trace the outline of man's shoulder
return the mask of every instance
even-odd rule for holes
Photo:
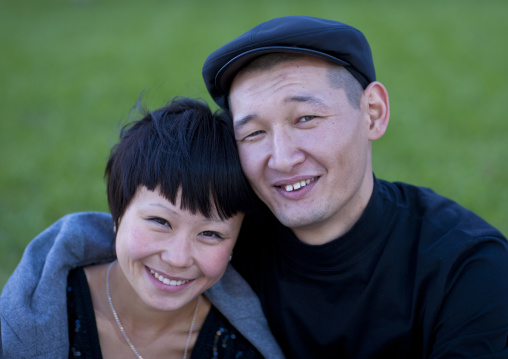
[[[392,205],[398,219],[396,222],[398,226],[405,226],[407,231],[411,231],[413,237],[418,237],[419,247],[424,248],[435,248],[431,253],[435,253],[438,248],[443,251],[447,249],[457,252],[466,251],[479,246],[490,245],[508,247],[508,242],[502,233],[475,213],[454,201],[435,192],[429,188],[398,182],[379,181],[379,191],[384,201]]]

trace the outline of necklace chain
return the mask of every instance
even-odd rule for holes
[[[139,353],[132,343],[130,339],[127,335],[123,326],[120,321],[111,299],[109,282],[111,268],[115,262],[114,260],[108,267],[106,285],[108,301],[114,317],[117,324],[127,343],[138,359],[144,359]],[[183,359],[187,359],[188,348],[191,338],[196,318],[199,306],[200,300],[200,296],[197,297],[197,302],[188,336],[186,343]]]

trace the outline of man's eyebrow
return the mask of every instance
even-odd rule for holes
[[[246,125],[251,121],[258,117],[256,114],[251,114],[243,117],[236,121],[234,121],[234,130],[237,131],[239,130]]]
[[[284,98],[284,102],[291,102],[308,103],[316,108],[320,108],[327,109],[328,107],[325,102],[318,98],[314,96],[308,95],[294,95],[296,96],[291,96],[285,99]],[[250,114],[243,117],[238,120],[234,121],[234,131],[238,131],[247,124],[254,119],[258,118],[258,114]]]
[[[316,107],[320,107],[327,108],[328,106],[320,99],[316,97],[309,95],[295,95],[297,96],[292,96],[285,99],[284,102],[303,102],[308,103]]]

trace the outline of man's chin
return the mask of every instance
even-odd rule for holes
[[[300,213],[288,212],[284,211],[280,211],[274,210],[276,211],[272,211],[277,219],[285,226],[291,229],[296,230],[303,230],[308,227],[310,227],[319,220],[315,214],[305,213],[304,214]]]

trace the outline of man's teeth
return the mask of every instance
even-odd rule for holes
[[[314,179],[309,179],[296,182],[292,184],[285,185],[284,187],[287,192],[292,192],[290,191],[296,190],[307,185],[313,181],[315,179],[313,178]]]
[[[164,277],[158,273],[151,269],[150,270],[151,274],[157,279],[163,283],[167,285],[175,286],[179,286],[187,283],[191,280],[171,280],[167,278]]]

